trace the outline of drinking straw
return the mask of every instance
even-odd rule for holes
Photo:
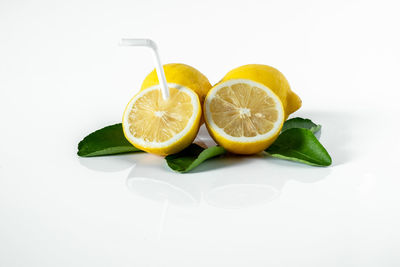
[[[164,100],[167,100],[169,97],[169,91],[164,71],[161,62],[160,57],[158,52],[158,48],[156,44],[153,40],[149,39],[122,39],[121,41],[121,45],[126,46],[142,46],[150,48],[153,52],[153,57],[156,70],[156,71],[160,85],[162,94]]]

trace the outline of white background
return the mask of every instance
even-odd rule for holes
[[[397,1],[214,1],[80,1],[22,1],[0,0],[0,267],[27,266],[150,266],[307,266],[400,266],[400,193],[400,177],[398,173],[399,127],[398,123],[400,90],[398,79],[400,67],[399,6]],[[323,125],[321,140],[333,157],[333,166],[326,168],[319,168],[258,156],[242,158],[234,157],[210,161],[189,174],[181,175],[169,172],[162,158],[141,154],[96,158],[77,158],[77,143],[91,131],[120,121],[125,105],[139,88],[143,78],[152,68],[151,53],[143,48],[118,47],[119,39],[126,37],[150,37],[158,42],[163,62],[182,62],[198,68],[215,84],[229,69],[248,63],[269,64],[282,71],[303,101],[303,108],[294,115],[310,118]]]

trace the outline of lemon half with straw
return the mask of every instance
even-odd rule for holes
[[[163,99],[159,85],[148,88],[141,91],[131,99],[126,108],[123,117],[123,128],[124,134],[128,141],[141,150],[151,153],[165,156],[179,152],[191,144],[195,138],[199,130],[201,115],[201,107],[199,99],[197,95],[193,90],[178,84],[168,83],[170,97],[166,100]]]
[[[191,144],[195,138],[202,122],[202,104],[207,93],[211,89],[211,85],[207,78],[198,70],[188,65],[179,63],[171,63],[162,66],[168,83],[170,96],[168,100],[163,99],[159,85],[159,81],[157,73],[155,69],[147,75],[142,84],[140,92],[131,100],[127,106],[123,116],[123,128],[125,136],[134,146],[150,153],[161,155],[167,155],[176,153],[182,150]]]

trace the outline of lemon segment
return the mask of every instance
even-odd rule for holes
[[[200,125],[201,111],[201,106],[197,94],[190,89],[177,84],[168,83],[170,94],[169,99],[164,100],[158,85],[146,89],[141,91],[128,103],[123,116],[123,128],[124,134],[128,141],[138,148],[150,153],[161,155],[167,155],[179,152],[192,143],[196,136]]]
[[[260,83],[244,79],[231,79],[218,84],[210,90],[205,100],[204,107],[204,115],[207,127],[210,134],[216,142],[231,152],[239,154],[253,154],[262,151],[272,144],[279,134],[284,122],[285,118],[283,105],[280,99],[272,90]]]

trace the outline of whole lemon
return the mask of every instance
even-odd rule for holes
[[[221,82],[233,79],[246,79],[254,81],[262,84],[266,86],[274,92],[280,99],[283,105],[285,112],[285,116],[286,118],[301,107],[302,102],[298,95],[292,91],[287,80],[283,74],[278,70],[270,66],[258,64],[251,64],[238,67],[228,72],[223,78]]]
[[[195,68],[185,64],[179,63],[171,63],[163,65],[164,72],[166,77],[167,83],[171,83],[178,84],[191,89],[198,95],[201,105],[204,101],[205,97],[212,86],[206,76],[199,71]],[[155,68],[152,72],[147,75],[142,84],[141,90],[160,84],[158,78]]]

